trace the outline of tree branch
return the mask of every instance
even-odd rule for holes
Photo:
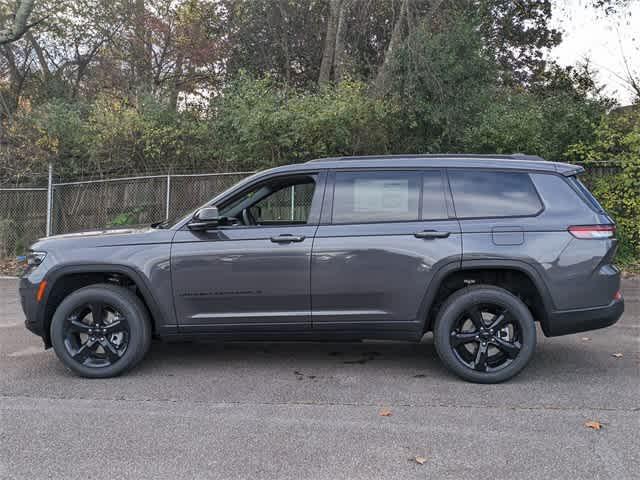
[[[13,24],[9,27],[3,30],[0,30],[0,45],[11,43],[21,38],[34,24],[28,25],[27,21],[34,7],[35,0],[21,0],[18,6],[13,19]]]

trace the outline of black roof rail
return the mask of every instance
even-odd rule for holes
[[[491,159],[528,160],[535,161],[545,161],[542,157],[520,153],[508,154],[454,154],[449,153],[445,154],[409,154],[379,155],[349,156],[333,157],[329,157],[310,160],[306,163],[320,162],[343,161],[368,160],[400,159],[441,158],[459,158],[480,159],[484,158]]]

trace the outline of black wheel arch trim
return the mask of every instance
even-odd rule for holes
[[[549,326],[550,316],[554,309],[552,298],[539,272],[530,264],[524,261],[516,260],[492,259],[485,259],[481,260],[471,260],[453,261],[440,267],[434,275],[429,285],[421,303],[418,315],[423,325],[423,331],[427,331],[431,329],[435,319],[427,317],[443,281],[451,274],[461,271],[469,270],[488,269],[514,270],[519,271],[527,276],[533,283],[541,297],[544,307],[544,311],[542,317],[537,319],[541,324],[543,331],[549,331]]]
[[[42,325],[45,336],[44,340],[47,347],[51,346],[49,327],[51,318],[46,319],[45,316],[46,307],[49,301],[50,294],[54,290],[56,283],[66,276],[74,274],[113,273],[125,275],[131,279],[139,290],[149,310],[152,324],[152,330],[159,335],[166,331],[172,333],[176,331],[175,318],[167,318],[168,314],[172,316],[173,312],[163,312],[153,294],[144,275],[129,266],[116,264],[82,264],[80,265],[64,265],[52,268],[45,276],[43,280],[48,282],[42,302],[43,307],[38,309],[38,322]]]

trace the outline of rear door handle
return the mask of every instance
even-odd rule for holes
[[[422,239],[430,239],[445,238],[449,237],[451,232],[438,231],[432,230],[427,230],[414,233],[414,237]]]
[[[278,243],[280,243],[301,242],[305,240],[305,236],[296,236],[288,234],[284,234],[277,236],[271,237],[271,242]]]

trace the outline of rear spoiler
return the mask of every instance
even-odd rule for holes
[[[585,172],[584,166],[562,163],[556,165],[556,171],[560,174],[567,177],[580,174]]]

